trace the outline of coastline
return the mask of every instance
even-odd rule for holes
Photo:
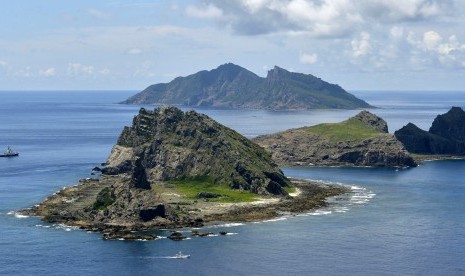
[[[193,202],[179,201],[171,204],[181,204],[184,216],[190,218],[178,221],[169,221],[163,218],[156,218],[150,221],[146,222],[130,218],[126,220],[122,219],[103,222],[86,217],[82,210],[76,210],[82,207],[82,202],[90,202],[89,198],[84,198],[85,195],[89,195],[94,188],[108,185],[105,181],[101,181],[85,179],[78,185],[66,187],[47,198],[43,202],[28,209],[20,210],[17,214],[40,217],[44,221],[50,223],[57,223],[72,227],[77,227],[83,230],[102,233],[105,239],[125,239],[129,240],[142,239],[151,240],[159,237],[145,233],[149,231],[166,230],[175,230],[181,228],[196,228],[219,223],[235,223],[254,222],[277,218],[285,214],[296,214],[318,209],[328,205],[326,199],[330,197],[350,193],[350,188],[344,186],[323,184],[313,181],[292,179],[295,189],[294,193],[285,197],[257,197],[257,201],[233,203],[225,203],[202,201]],[[179,196],[171,193],[174,201],[179,200]]]

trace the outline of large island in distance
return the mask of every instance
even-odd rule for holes
[[[265,79],[246,69],[232,63],[228,63],[209,71],[201,71],[185,77],[178,77],[168,83],[161,83],[152,85],[121,103],[128,104],[156,104],[179,105],[194,107],[207,107],[232,108],[286,110],[331,109],[346,109],[371,108],[369,104],[346,91],[338,85],[329,83],[311,75],[291,72],[276,66],[268,72]]]

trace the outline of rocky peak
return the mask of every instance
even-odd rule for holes
[[[463,109],[459,107],[452,107],[447,113],[437,116],[433,122],[429,132],[437,135],[451,139],[465,142],[465,113]]]
[[[130,127],[125,127],[109,159],[112,168],[121,167],[125,170],[107,168],[106,172],[111,171],[115,173],[127,173],[129,168],[135,182],[134,186],[147,189],[147,183],[177,179],[186,179],[198,177],[206,177],[219,184],[228,184],[232,189],[249,190],[258,194],[271,194],[282,195],[287,194],[283,188],[289,184],[289,180],[283,175],[268,153],[259,146],[232,130],[216,122],[207,116],[193,111],[184,112],[174,107],[163,107],[151,111],[141,109]],[[128,156],[121,158],[121,152],[129,152]],[[118,160],[117,164],[110,160]]]
[[[352,118],[362,122],[368,126],[375,129],[379,131],[379,132],[388,133],[388,126],[385,120],[367,111],[362,111],[355,116]]]

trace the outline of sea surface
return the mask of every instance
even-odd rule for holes
[[[354,190],[352,194],[339,200],[331,199],[329,208],[257,223],[220,225],[208,231],[228,231],[232,235],[194,238],[178,243],[165,238],[153,241],[103,241],[100,235],[60,225],[44,223],[37,218],[19,216],[15,211],[36,204],[62,187],[77,184],[79,179],[90,177],[91,169],[105,161],[123,126],[129,125],[140,107],[115,104],[131,95],[136,91],[53,91],[32,91],[28,92],[4,91],[0,93],[0,151],[8,145],[21,153],[17,158],[0,158],[0,275],[275,275],[465,275],[465,160],[432,161],[412,169],[286,167],[281,169],[289,176],[348,186]],[[465,107],[465,92],[375,91],[353,92],[379,109],[370,110],[387,120],[391,133],[411,121],[427,131],[435,116],[445,112],[452,106]],[[278,111],[197,109],[248,137],[324,122],[337,122],[356,114],[356,110]],[[172,259],[178,251],[191,255],[190,259]],[[166,236],[170,233],[160,231],[159,235]]]

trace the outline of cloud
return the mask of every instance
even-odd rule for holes
[[[93,74],[95,70],[94,66],[88,65],[83,65],[79,63],[69,63],[68,66],[67,71],[68,75],[72,75],[76,76],[81,75],[91,75]]]
[[[362,32],[360,33],[360,37],[359,39],[355,39],[351,41],[352,51],[352,55],[355,59],[356,58],[367,55],[370,51],[371,49],[370,38],[370,34],[366,32]]]
[[[348,37],[353,33],[370,26],[380,21],[394,23],[409,21],[419,21],[428,20],[445,15],[451,10],[452,4],[451,0],[393,0],[389,1],[381,0],[360,0],[356,1],[344,0],[289,0],[285,1],[279,0],[204,0],[196,6],[191,5],[187,9],[192,16],[213,18],[218,19],[222,26],[229,28],[237,33],[247,35],[255,35],[282,32],[301,32],[318,37]]]
[[[299,60],[301,63],[306,64],[312,64],[316,63],[318,59],[318,55],[314,53],[310,54],[302,53],[300,53]]]
[[[39,75],[41,76],[50,77],[55,75],[56,73],[56,69],[52,67],[45,69],[43,69],[39,70]]]
[[[223,17],[223,11],[217,7],[215,5],[210,3],[210,4],[205,5],[200,7],[191,5],[187,6],[185,10],[186,15],[191,17],[205,19],[218,19]]]

